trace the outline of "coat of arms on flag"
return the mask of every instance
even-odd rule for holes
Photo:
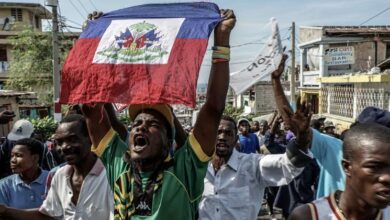
[[[182,17],[177,19],[167,19],[121,20],[113,21],[107,29],[102,38],[97,48],[93,61],[93,63],[134,63],[157,64],[166,64],[168,60],[175,38],[184,20]]]
[[[212,31],[221,19],[217,5],[206,2],[198,2],[196,3],[150,4],[122,9],[105,14],[100,18],[89,23],[72,49],[64,65],[61,78],[61,103],[82,103],[105,102],[128,104],[154,104],[158,103],[181,104],[195,107],[196,85],[201,64],[206,50],[209,37]]]

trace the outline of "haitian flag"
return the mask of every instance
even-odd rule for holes
[[[182,104],[195,107],[196,87],[199,71],[207,46],[210,34],[221,19],[218,6],[212,3],[202,2],[195,3],[155,4],[150,4],[126,8],[108,13],[96,20],[90,21],[70,52],[63,67],[61,79],[61,90],[60,103],[82,103],[105,102],[128,104],[155,104],[159,103]]]

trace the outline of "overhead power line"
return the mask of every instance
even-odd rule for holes
[[[98,11],[97,7],[96,6],[93,2],[93,0],[89,0],[89,1],[96,11]]]
[[[86,19],[87,16],[82,14],[80,11],[75,5],[72,1],[73,0],[69,0],[69,1],[71,4],[76,10],[83,19]]]
[[[86,13],[87,15],[89,12],[85,7],[83,3],[79,0],[77,0],[83,9]]]
[[[382,14],[390,9],[390,7],[387,8],[381,11],[375,15],[366,20],[360,24],[358,25],[361,26],[366,23]]]
[[[67,18],[65,18],[67,22],[69,22],[75,25],[77,25],[81,27],[82,25],[79,23],[74,21]]]

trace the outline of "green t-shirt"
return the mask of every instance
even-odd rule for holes
[[[181,220],[186,220],[195,219],[195,215],[204,187],[204,179],[206,174],[208,162],[211,158],[205,154],[193,134],[190,134],[185,144],[174,153],[174,164],[163,172],[163,176],[162,185],[154,192],[152,207],[152,216],[132,216],[131,219],[136,220],[146,219],[153,220],[172,220],[176,219]],[[128,182],[130,172],[127,172],[129,166],[122,158],[127,148],[126,144],[122,141],[116,132],[111,129],[105,136],[97,148],[92,149],[99,156],[106,167],[109,182],[113,189],[114,193],[114,199],[115,219],[128,220],[128,214],[133,211],[129,203],[132,199],[132,184]]]

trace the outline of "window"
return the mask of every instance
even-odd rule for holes
[[[386,59],[389,58],[390,58],[390,43],[387,43],[386,46]]]
[[[7,51],[5,47],[0,47],[0,61],[7,61]]]
[[[37,16],[35,16],[35,26],[38,30],[40,27],[39,17]]]
[[[23,9],[17,8],[11,8],[11,16],[15,18],[15,21],[19,21],[19,22],[23,21],[22,10]]]

